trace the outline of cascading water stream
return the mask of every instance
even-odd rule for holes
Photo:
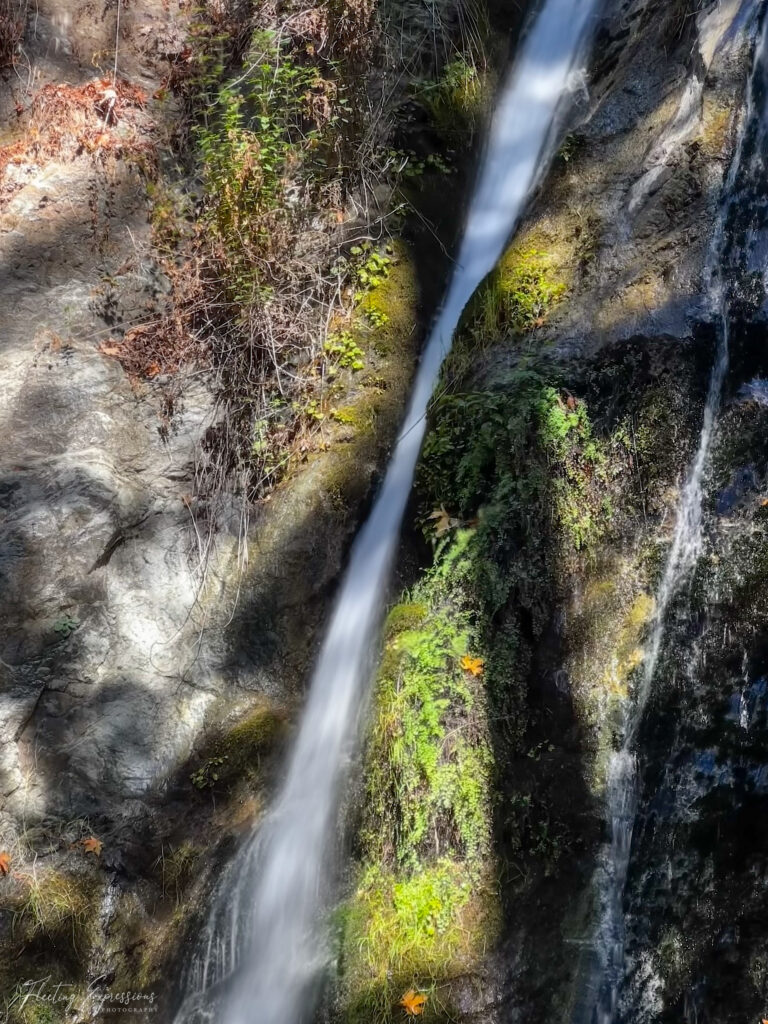
[[[767,78],[766,60],[768,17],[764,17],[755,49],[746,102],[737,144],[727,178],[705,273],[704,286],[715,314],[717,348],[708,388],[698,448],[681,495],[670,551],[657,595],[654,620],[641,677],[634,699],[624,712],[621,747],[612,755],[607,774],[607,813],[611,826],[611,841],[596,883],[602,912],[595,940],[595,954],[590,971],[587,996],[577,1008],[577,1024],[614,1024],[617,1018],[619,991],[624,971],[625,929],[623,902],[631,853],[632,837],[639,804],[639,785],[635,742],[650,695],[663,640],[668,609],[698,560],[702,546],[702,483],[729,363],[730,314],[723,273],[726,224],[734,201],[736,179],[742,163],[746,132],[755,115],[756,88],[760,77]]]
[[[425,412],[459,317],[476,288],[496,264],[548,159],[561,98],[566,94],[599,0],[545,0],[522,42],[519,55],[495,113],[478,184],[472,200],[460,252],[444,304],[425,347],[405,421],[377,500],[357,539],[317,665],[287,776],[272,812],[230,867],[206,933],[207,940],[188,974],[187,997],[177,1017],[178,1024],[213,1018],[228,1024],[298,1024],[309,1001],[309,992],[322,958],[323,943],[317,925],[326,875],[324,866],[336,814],[343,764],[354,748],[359,714],[364,702],[381,607],[425,429]],[[212,985],[220,990],[220,1005],[213,1011],[200,995]]]

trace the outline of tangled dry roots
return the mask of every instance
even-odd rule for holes
[[[26,0],[0,0],[0,72],[6,71],[14,65],[18,53],[18,49],[23,37],[26,23],[27,9]]]

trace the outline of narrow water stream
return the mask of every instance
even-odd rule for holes
[[[768,18],[763,17],[756,44],[738,140],[724,188],[703,285],[715,317],[717,348],[707,394],[699,444],[680,498],[671,547],[656,598],[655,614],[643,668],[634,698],[625,709],[621,745],[612,755],[608,770],[606,803],[612,838],[596,878],[600,915],[586,986],[587,993],[577,1008],[575,1020],[581,1024],[615,1024],[625,964],[625,932],[624,897],[639,796],[637,737],[651,692],[664,637],[668,610],[696,565],[702,547],[703,481],[729,363],[730,317],[728,287],[725,268],[726,226],[737,195],[735,186],[744,156],[745,137],[756,116],[765,116],[765,112],[756,110],[758,96],[763,95],[768,76],[766,64]],[[752,3],[755,22],[763,5]]]
[[[567,94],[600,0],[545,0],[520,45],[518,57],[499,100],[455,268],[443,306],[427,342],[418,371],[405,422],[372,512],[358,535],[319,658],[286,779],[271,812],[226,872],[199,952],[188,972],[186,998],[176,1018],[177,1024],[213,1019],[224,1024],[294,1024],[311,1014],[311,992],[324,958],[322,935],[317,926],[328,879],[329,842],[334,830],[343,768],[355,746],[389,574],[425,430],[426,409],[463,308],[501,256],[533,188],[549,163],[561,100]]]

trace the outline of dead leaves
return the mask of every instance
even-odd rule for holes
[[[102,841],[95,837],[92,836],[79,841],[85,854],[92,854],[97,857],[100,856],[103,845]]]
[[[97,350],[103,355],[117,359],[133,384],[137,384],[142,381],[178,372],[183,363],[204,363],[207,357],[204,349],[186,323],[179,317],[168,317],[162,321],[129,329],[121,340],[111,337],[100,343]]]
[[[438,509],[434,510],[428,517],[429,520],[434,522],[434,532],[437,537],[441,537],[451,529],[457,528],[461,524],[459,520],[450,516],[442,504]]]
[[[33,167],[41,167],[50,159],[70,159],[85,151],[101,160],[105,153],[134,160],[145,168],[153,167],[156,156],[155,146],[146,139],[153,122],[145,111],[147,97],[143,90],[123,79],[96,78],[79,86],[62,83],[50,83],[37,92],[29,104],[23,139],[6,146],[0,146],[0,179],[4,176],[7,166],[23,163]],[[12,181],[3,191],[13,190],[21,186]]]
[[[5,876],[9,874],[11,861],[10,854],[6,851],[2,851],[0,854],[0,875]]]
[[[423,1014],[427,1000],[426,994],[417,993],[413,988],[404,993],[400,1000],[400,1004],[409,1016],[417,1016]]]
[[[474,657],[468,654],[462,657],[460,663],[462,669],[468,672],[475,677],[482,676],[484,671],[484,659],[479,657]]]

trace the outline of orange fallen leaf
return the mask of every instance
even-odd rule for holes
[[[474,657],[466,655],[461,658],[461,668],[477,677],[482,675],[484,670],[484,658]]]
[[[11,858],[7,851],[2,851],[0,854],[0,875],[4,876],[8,874],[10,869]]]
[[[443,535],[449,530],[459,525],[459,521],[451,517],[442,504],[439,509],[434,510],[427,518],[434,522],[434,527],[435,533],[438,537]]]
[[[764,498],[761,502],[761,506],[764,507],[768,506],[768,498]],[[767,1024],[766,1020],[765,1022],[764,1020],[763,1024]]]
[[[424,994],[417,993],[414,989],[410,989],[401,997],[400,1004],[405,1010],[408,1015],[413,1016],[421,1015],[423,1013],[427,998]]]
[[[96,856],[100,855],[103,845],[102,841],[95,837],[89,837],[81,841],[83,849],[86,854],[91,853]]]

